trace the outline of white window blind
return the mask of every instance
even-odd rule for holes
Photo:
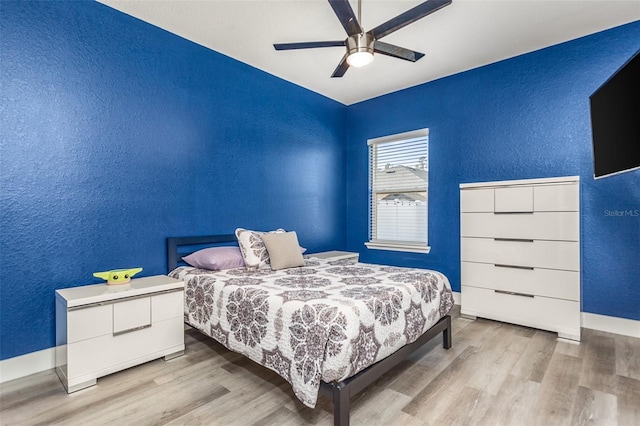
[[[415,131],[369,140],[369,182],[370,194],[369,223],[370,241],[366,245],[370,248],[395,250],[428,252],[427,230],[428,206],[428,128]]]

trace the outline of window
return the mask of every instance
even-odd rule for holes
[[[369,204],[369,233],[370,241],[364,244],[371,249],[377,249],[428,253],[430,249],[427,241],[428,202],[428,128],[369,140]]]

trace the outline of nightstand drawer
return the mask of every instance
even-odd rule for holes
[[[154,323],[160,321],[178,317],[182,319],[184,314],[184,291],[174,291],[174,292],[153,296],[151,300],[152,305],[151,309],[152,313],[152,318]]]
[[[184,323],[180,318],[174,321],[164,321],[154,324],[150,327],[118,335],[111,334],[94,339],[77,343],[69,353],[67,366],[69,376],[78,381],[85,381],[84,375],[99,376],[137,364],[139,359],[153,359],[164,355],[168,349],[184,345],[183,334]]]
[[[107,304],[99,306],[70,310],[68,314],[68,318],[67,343],[71,343],[88,339],[104,335],[112,335],[113,325],[112,304]]]
[[[151,326],[151,297],[143,297],[130,300],[119,302],[113,304],[113,334],[121,334],[145,327]]]

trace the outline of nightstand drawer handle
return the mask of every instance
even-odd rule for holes
[[[534,298],[535,296],[533,295],[521,293],[507,291],[499,290],[494,290],[495,293],[510,295],[519,296],[523,297]]]
[[[150,328],[152,324],[148,324],[144,325],[125,330],[122,330],[117,332],[113,332],[112,334],[113,336],[117,336],[135,331],[141,330],[146,328]]]
[[[534,267],[522,266],[513,265],[501,264],[494,264],[495,267],[508,268],[518,269],[529,270],[534,270]]]

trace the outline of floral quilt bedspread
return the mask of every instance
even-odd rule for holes
[[[242,268],[214,272],[190,267],[179,267],[169,275],[185,281],[185,322],[210,336],[231,350],[243,354],[258,363],[275,371],[292,385],[295,394],[306,406],[315,407],[320,381],[328,382],[344,380],[416,339],[449,312],[454,303],[448,278],[436,271],[357,263],[348,260],[332,261],[309,257],[305,266],[277,271],[269,269],[249,270]]]

